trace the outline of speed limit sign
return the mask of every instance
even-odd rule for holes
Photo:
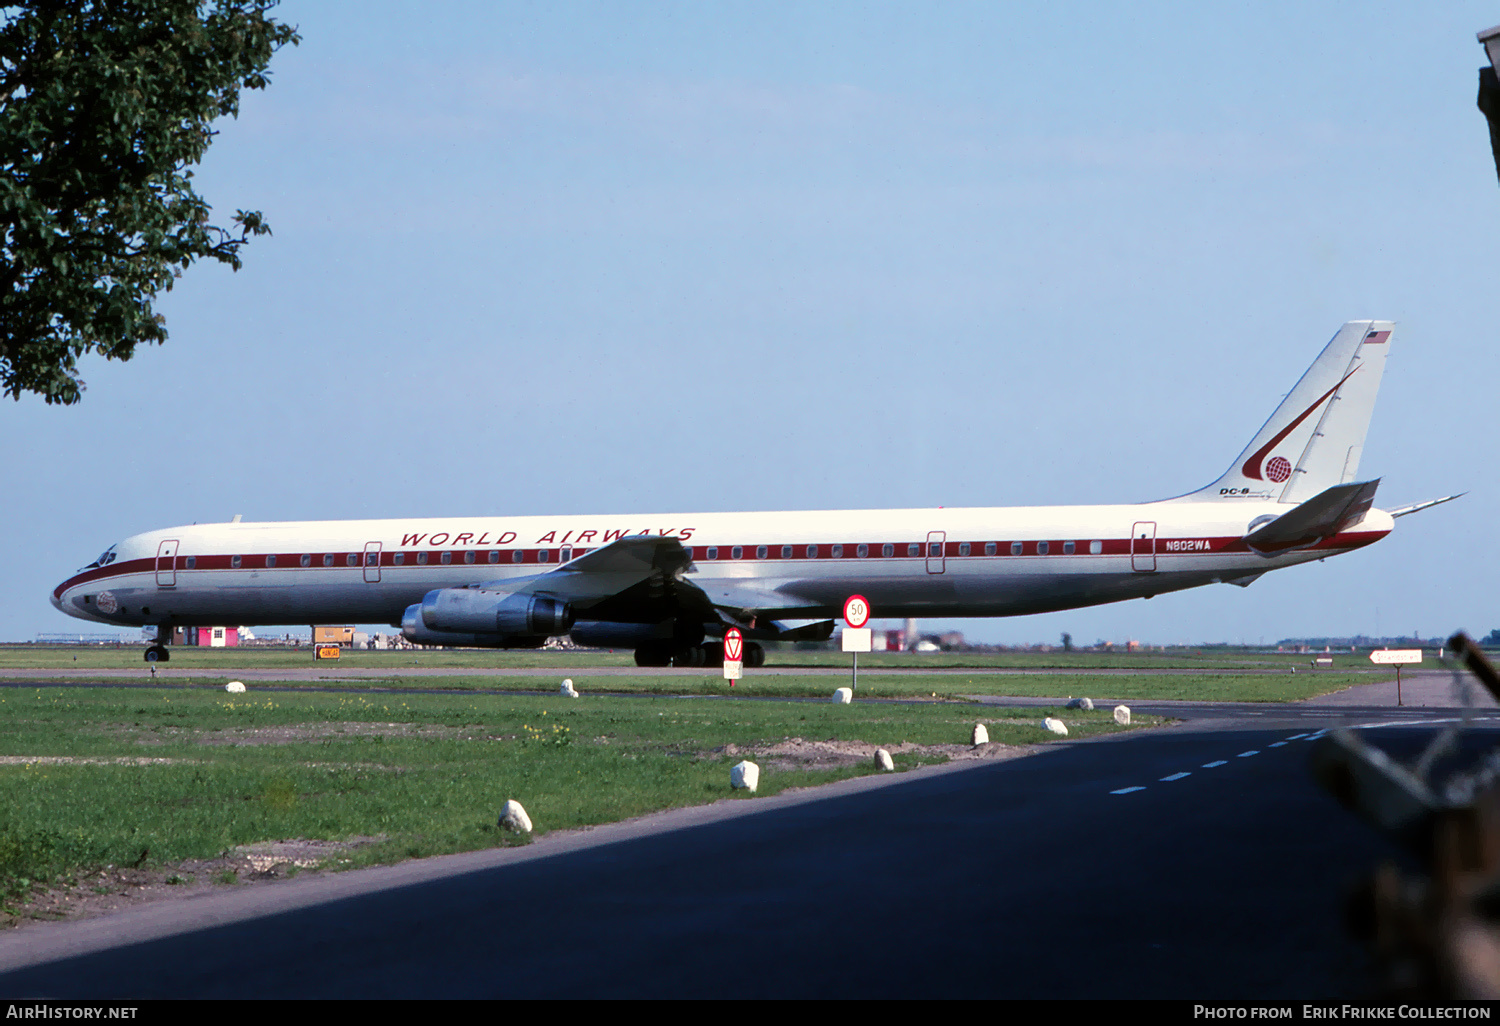
[[[865,627],[870,618],[870,606],[868,600],[858,594],[848,597],[844,605],[843,614],[847,624],[850,628],[857,629]]]
[[[743,640],[742,635],[739,629],[731,627],[725,632],[724,639],[723,678],[732,681],[742,678]]]

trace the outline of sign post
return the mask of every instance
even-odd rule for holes
[[[862,595],[852,595],[846,601],[843,612],[847,627],[842,634],[842,651],[850,652],[853,660],[851,690],[857,689],[857,657],[859,652],[869,652],[872,648],[872,632],[866,625],[870,617],[870,604]]]
[[[734,682],[742,677],[743,639],[739,629],[731,627],[724,634],[723,677],[730,682],[730,686],[735,687]]]
[[[1401,680],[1401,666],[1408,664],[1420,664],[1422,660],[1422,653],[1421,649],[1393,650],[1382,650],[1372,651],[1369,656],[1370,661],[1378,665],[1392,665],[1396,666],[1398,706],[1402,705]]]

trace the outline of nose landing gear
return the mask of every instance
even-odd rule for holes
[[[156,644],[149,647],[145,650],[144,657],[145,661],[149,663],[165,662],[170,661],[170,650],[165,646],[160,644]]]

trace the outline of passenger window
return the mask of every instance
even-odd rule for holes
[[[302,567],[309,567],[311,564],[311,554],[301,554],[299,562]]]
[[[843,546],[837,544],[832,546],[831,545],[830,554],[831,558],[843,558]]]
[[[450,565],[452,561],[452,553],[447,551],[441,553],[440,562],[444,565]]]
[[[465,564],[474,564],[476,557],[476,553],[473,551],[464,551],[464,560]]]
[[[231,567],[238,570],[241,566],[241,556],[237,555],[231,556]]]
[[[1066,541],[1064,544],[1064,554],[1071,555],[1075,553],[1076,545],[1074,541]]]
[[[789,559],[793,557],[793,546],[789,545],[784,545],[781,549],[781,558],[785,559]]]
[[[495,564],[499,562],[500,554],[498,550],[490,550],[487,559],[490,564]]]
[[[346,557],[346,565],[352,567],[358,565],[358,555],[355,553],[349,553]]]
[[[1037,544],[1037,555],[1045,555],[1049,553],[1050,547],[1048,542],[1042,541]]]
[[[404,552],[396,552],[393,556],[393,564],[399,566],[404,565]]]
[[[756,554],[756,559],[765,559],[768,555],[768,546],[762,545],[757,547]]]
[[[919,556],[921,549],[919,543],[910,543],[908,546],[908,556],[913,557]]]
[[[894,545],[891,543],[885,543],[882,547],[882,555],[885,557],[892,557],[894,554]]]
[[[572,550],[570,547],[566,547],[561,550],[560,555],[559,562],[564,563],[568,562],[573,558],[572,554]],[[691,547],[688,551],[689,558],[691,559]]]
[[[868,544],[862,543],[857,546],[856,552],[858,558],[867,558],[869,553],[869,548]]]
[[[544,549],[538,550],[537,557],[537,563],[545,563],[549,561],[550,555],[550,550]]]
[[[330,553],[324,553],[322,560],[323,567],[329,567],[333,566],[334,560],[334,554]]]
[[[718,559],[718,551],[717,547],[711,546],[705,550],[705,558],[708,560],[714,560]]]
[[[731,558],[738,560],[742,558],[743,554],[743,546],[734,546],[731,551]]]
[[[994,542],[990,542],[985,544],[985,556],[994,556],[997,552],[997,544]]]
[[[1012,556],[1021,556],[1023,552],[1023,543],[1019,542],[1013,542],[1010,549]]]
[[[809,545],[806,550],[806,554],[809,559],[817,558],[819,550],[818,545]]]
[[[511,557],[513,563],[519,563],[523,561],[524,555],[523,550],[512,550]]]
[[[928,556],[934,558],[941,557],[943,554],[943,544],[934,542],[929,544]]]
[[[265,557],[265,566],[268,568],[275,568],[277,560],[276,555],[272,554]]]
[[[969,556],[971,551],[970,543],[965,542],[960,544],[959,549],[959,556]]]
[[[186,569],[194,569],[196,565],[196,556],[188,556],[186,559]]]
[[[429,561],[429,553],[425,552],[419,552],[417,556],[417,561],[419,565],[427,565]]]
[[[1100,554],[1102,551],[1102,541],[1098,540],[1095,540],[1090,542],[1089,550],[1091,554]]]

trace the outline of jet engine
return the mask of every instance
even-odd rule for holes
[[[422,626],[431,631],[483,634],[547,636],[566,634],[573,625],[574,615],[568,603],[548,596],[473,589],[451,588],[433,590],[425,595],[420,607]]]
[[[592,621],[577,621],[569,634],[574,643],[583,647],[632,649],[658,641],[669,641],[673,638],[674,624],[669,620],[657,624]]]
[[[547,641],[547,635],[504,635],[496,633],[475,633],[431,630],[424,625],[422,619],[423,606],[419,603],[407,607],[403,615],[401,624],[403,637],[416,644],[456,647],[512,648],[539,648]]]

